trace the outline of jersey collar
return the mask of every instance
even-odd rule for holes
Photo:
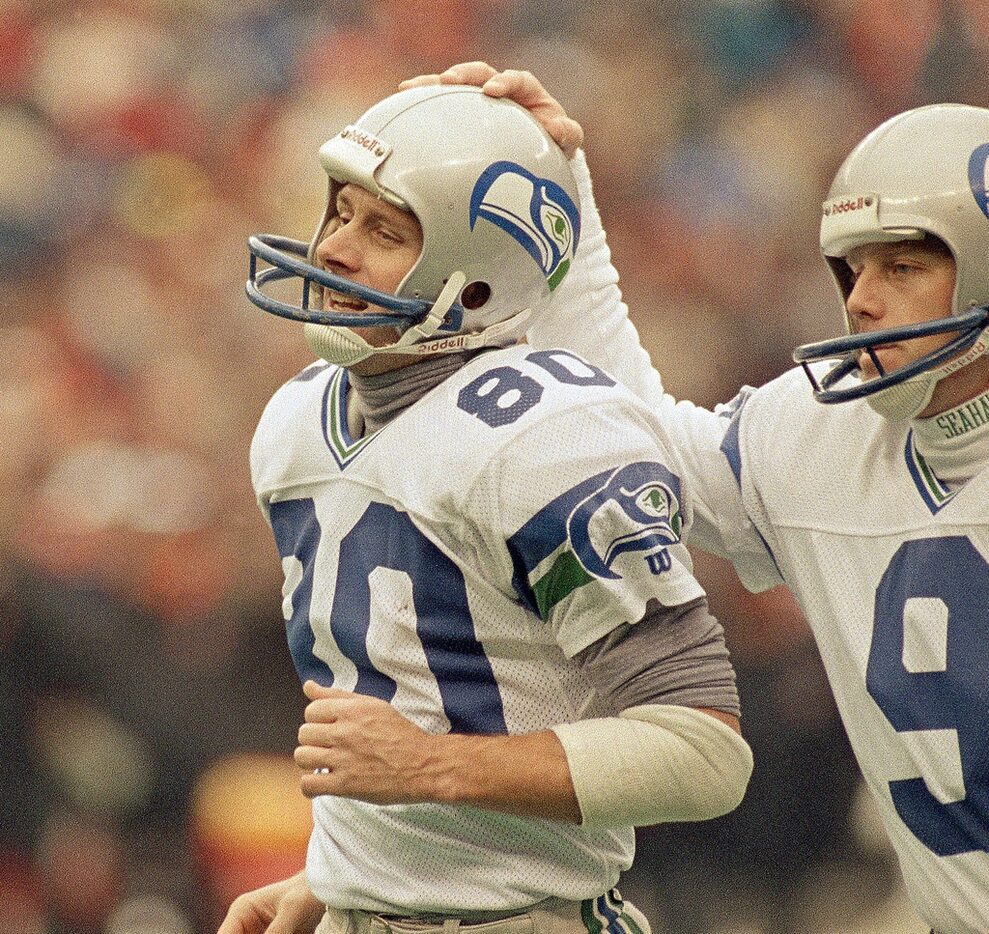
[[[913,444],[917,453],[940,482],[955,488],[981,471],[989,461],[989,390],[973,399],[930,418],[914,420],[912,428]]]
[[[357,440],[351,437],[347,422],[348,373],[344,368],[338,368],[328,381],[323,397],[321,417],[323,436],[327,446],[341,470],[345,469],[369,443],[377,437],[377,433],[367,434]]]

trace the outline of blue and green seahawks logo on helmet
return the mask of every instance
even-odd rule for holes
[[[977,147],[972,153],[969,160],[968,172],[971,191],[981,211],[989,218],[989,190],[987,190],[987,178],[989,167],[989,142]]]
[[[475,184],[470,203],[470,226],[473,231],[478,218],[484,218],[507,232],[525,249],[542,270],[551,291],[555,290],[570,268],[579,241],[580,220],[578,207],[563,188],[551,180],[537,177],[518,164],[508,161],[499,161],[488,167]]]

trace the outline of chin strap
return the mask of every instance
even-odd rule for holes
[[[972,346],[959,356],[934,369],[924,372],[901,383],[867,396],[866,400],[872,409],[885,418],[896,421],[916,418],[929,404],[938,382],[978,359],[989,350],[989,326],[981,332]]]
[[[511,317],[476,333],[435,336],[467,280],[462,272],[452,274],[424,320],[408,328],[395,343],[381,346],[372,345],[349,328],[308,323],[304,326],[305,339],[312,352],[327,361],[347,368],[375,354],[402,354],[420,356],[438,353],[452,353],[512,343],[524,334],[532,313],[531,309],[524,309]]]

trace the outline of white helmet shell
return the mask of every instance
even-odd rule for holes
[[[942,240],[952,252],[957,268],[953,313],[958,314],[974,306],[989,303],[989,197],[987,193],[987,165],[989,161],[989,109],[959,104],[936,104],[910,110],[886,121],[854,148],[837,173],[823,207],[820,237],[821,252],[828,259],[843,299],[847,299],[851,287],[842,263],[835,263],[856,246],[872,242],[918,239],[928,232]]]
[[[397,93],[380,102],[322,146],[318,157],[331,182],[327,208],[310,250],[312,256],[323,229],[335,213],[335,195],[340,186],[351,182],[414,214],[422,225],[423,253],[395,292],[397,296],[434,301],[454,272],[463,272],[466,284],[486,283],[491,295],[478,308],[465,301],[464,321],[456,331],[475,333],[532,307],[561,281],[572,262],[580,235],[579,200],[573,175],[562,151],[528,112],[513,102],[485,95],[479,88],[459,85],[416,88]]]

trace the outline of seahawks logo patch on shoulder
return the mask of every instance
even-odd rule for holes
[[[659,464],[640,461],[617,471],[604,486],[579,504],[569,518],[567,529],[570,542],[577,558],[588,573],[598,578],[615,579],[621,577],[611,568],[619,556],[628,552],[642,552],[654,573],[668,569],[667,547],[678,542],[682,523],[680,515],[678,484],[675,477]]]
[[[508,161],[499,161],[488,167],[477,180],[472,193],[470,208],[470,226],[473,230],[479,218],[488,220],[508,233],[525,249],[542,270],[551,291],[557,287],[569,270],[579,241],[580,220],[578,207],[564,189],[551,180],[537,177],[518,164]]]
[[[593,580],[617,580],[634,569],[636,559],[643,562],[653,575],[663,575],[674,566],[669,547],[681,541],[682,524],[680,479],[667,468],[658,462],[640,461],[592,476],[551,501],[507,541],[515,568],[512,584],[521,598],[545,620],[554,605]]]

